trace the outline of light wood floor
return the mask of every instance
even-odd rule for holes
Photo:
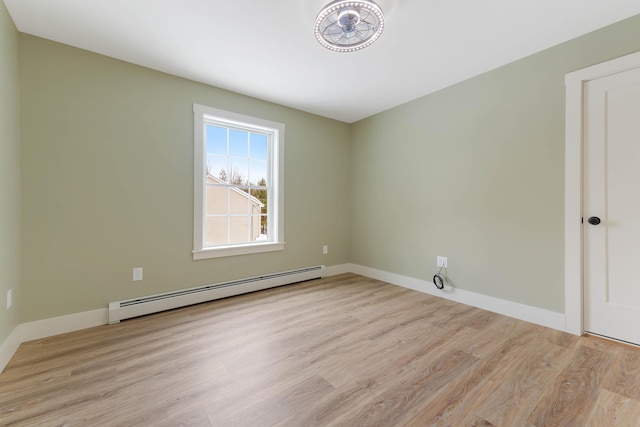
[[[366,278],[350,274],[235,297],[23,344],[0,377],[0,425],[5,426],[404,426],[640,426],[640,350],[588,336],[581,338]]]

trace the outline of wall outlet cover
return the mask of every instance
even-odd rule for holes
[[[143,268],[139,267],[141,268],[133,268],[133,281],[141,281],[143,278]]]

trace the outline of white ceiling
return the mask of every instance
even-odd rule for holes
[[[607,25],[640,13],[640,0],[377,0],[386,15],[385,29],[379,40],[364,50],[351,53],[336,53],[323,48],[313,37],[313,24],[317,13],[328,0],[3,0],[20,31],[229,90],[346,122],[356,121]]]

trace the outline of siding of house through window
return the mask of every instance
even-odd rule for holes
[[[205,234],[207,247],[232,243],[253,242],[261,239],[261,221],[264,205],[260,200],[241,189],[227,186],[223,181],[208,174],[206,181],[206,230]]]

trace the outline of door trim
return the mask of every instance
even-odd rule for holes
[[[583,322],[583,262],[582,207],[583,195],[583,89],[586,82],[640,67],[640,52],[632,54],[569,73],[565,75],[566,96],[565,139],[565,331],[579,336],[584,333]]]

